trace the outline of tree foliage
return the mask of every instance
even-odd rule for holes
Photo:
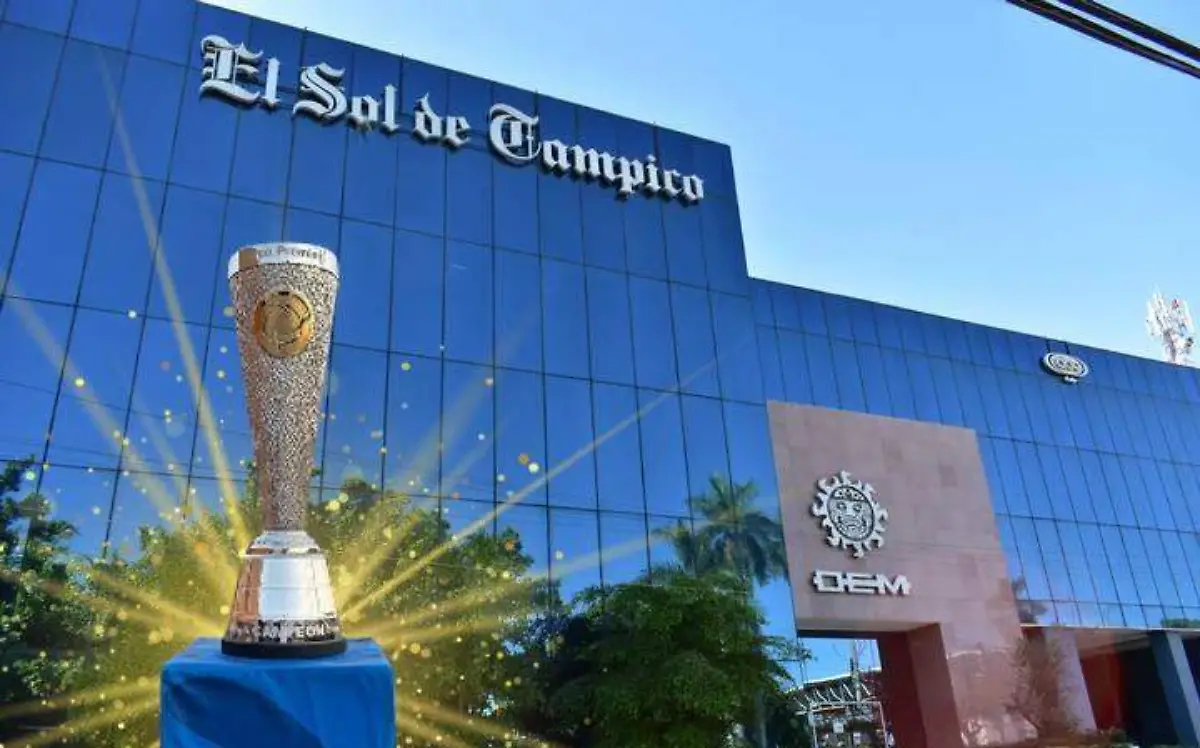
[[[1011,656],[1015,679],[1012,693],[1008,702],[1010,711],[1027,721],[1041,738],[1058,738],[1073,735],[1079,731],[1079,725],[1070,707],[1071,692],[1061,675],[1068,655],[1051,639],[1040,635],[1022,635],[1015,642]]]

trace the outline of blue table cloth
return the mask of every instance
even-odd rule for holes
[[[310,660],[253,660],[222,655],[218,639],[199,639],[165,665],[161,680],[161,748],[285,748],[393,748],[396,744],[393,672],[390,664],[378,645],[370,640],[350,640],[345,654]]]

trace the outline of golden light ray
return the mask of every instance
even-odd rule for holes
[[[157,693],[158,685],[156,681],[140,684],[132,683],[124,685],[112,684],[92,687],[87,689],[68,693],[53,699],[47,699],[0,706],[0,722],[17,717],[26,717],[67,707],[87,707],[95,703],[147,693],[148,694]]]
[[[101,62],[100,66],[110,109],[114,120],[114,128],[133,187],[154,269],[169,315],[175,337],[183,362],[187,380],[198,409],[199,424],[207,443],[236,542],[239,548],[246,547],[250,541],[249,531],[237,505],[236,493],[226,456],[223,449],[207,392],[203,385],[197,357],[188,335],[177,291],[165,252],[165,246],[148,198],[142,176],[119,103],[117,91],[106,66]]]
[[[396,710],[396,718],[400,732],[408,732],[426,740],[453,748],[473,748],[468,744],[450,734],[444,735],[438,732],[431,726],[424,724],[421,720],[422,714],[401,701],[397,701]]]
[[[197,636],[206,636],[223,629],[221,624],[198,611],[187,610],[159,596],[141,590],[108,574],[93,574],[94,580],[130,600],[146,606],[183,624],[183,630],[192,632]]]
[[[29,738],[22,738],[22,748],[34,748],[56,742],[86,730],[93,730],[118,725],[141,714],[158,709],[158,696],[156,695],[133,703],[120,710],[114,709],[100,713],[71,719],[51,729]]]
[[[85,377],[61,344],[57,342],[29,301],[18,296],[8,298],[7,303],[16,310],[23,324],[48,361],[52,363],[62,362],[63,380],[81,382],[82,397],[77,398],[87,412],[94,426],[103,437],[120,439],[126,455],[134,468],[145,467],[146,463],[121,426],[93,392]],[[182,526],[182,518],[176,515],[174,510],[178,505],[171,502],[169,493],[154,473],[137,471],[138,479],[146,483],[148,496],[166,522],[176,527]],[[14,280],[10,280],[9,288],[19,291]],[[218,580],[210,579],[210,583],[219,584]]]
[[[443,724],[475,733],[484,738],[497,738],[502,740],[511,741],[515,744],[533,743],[548,748],[560,748],[559,744],[534,736],[522,736],[514,729],[507,729],[495,724],[483,717],[470,717],[409,694],[406,698],[411,708],[417,709]]]

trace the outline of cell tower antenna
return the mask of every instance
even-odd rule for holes
[[[1146,327],[1150,336],[1159,340],[1163,346],[1165,360],[1171,363],[1183,365],[1191,365],[1190,355],[1195,342],[1195,327],[1186,301],[1177,297],[1167,301],[1156,288],[1147,305]]]

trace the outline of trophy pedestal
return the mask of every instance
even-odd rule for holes
[[[314,659],[251,660],[223,655],[218,639],[199,639],[165,665],[161,681],[161,748],[261,748],[268,745],[301,748],[392,748],[396,745],[394,672],[382,649],[373,640],[349,639],[344,654]]]

